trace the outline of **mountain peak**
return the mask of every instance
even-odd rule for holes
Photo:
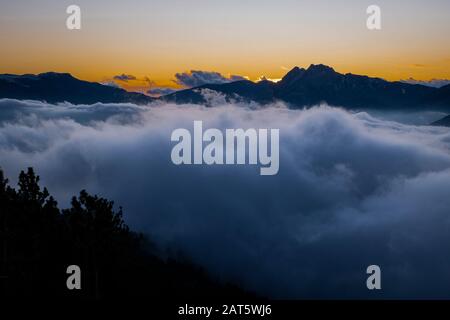
[[[290,75],[299,74],[303,74],[305,70],[304,68],[300,68],[297,66],[294,67],[294,68],[289,71],[286,75],[286,76]]]
[[[306,71],[311,72],[322,72],[331,73],[335,73],[335,71],[333,68],[323,64],[319,64],[315,65],[316,64],[311,64]]]
[[[280,82],[286,84],[291,83],[302,77],[306,70],[304,68],[300,68],[297,66],[292,69],[284,76]]]
[[[295,66],[295,67],[291,69],[288,73],[288,74],[291,73],[296,73],[300,71],[301,69],[297,66]]]

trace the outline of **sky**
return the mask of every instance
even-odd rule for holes
[[[136,80],[114,82],[130,90],[143,90],[148,87],[181,87],[175,81],[175,74],[197,70],[220,72],[225,78],[235,74],[254,80],[264,76],[270,79],[278,79],[295,66],[305,67],[319,63],[330,65],[337,71],[381,77],[390,80],[413,78],[417,80],[450,79],[450,0],[398,0],[394,1],[374,0],[309,1],[305,0],[226,0],[151,0],[107,1],[69,0],[20,0],[12,1],[0,0],[0,73],[37,73],[50,71],[68,72],[81,79],[103,82],[113,81],[115,76],[124,74],[133,76]],[[67,30],[66,25],[66,7],[76,3],[81,9],[82,30]],[[375,31],[366,29],[367,7],[376,3],[381,9],[382,29]]]

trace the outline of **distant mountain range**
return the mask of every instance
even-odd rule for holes
[[[23,75],[16,75],[6,74],[0,75],[0,98],[26,99],[35,100],[42,100],[50,103],[54,103],[67,101],[76,104],[92,104],[97,102],[110,103],[132,102],[138,104],[145,104],[155,100],[143,94],[129,92],[123,89],[92,82],[84,81],[74,78],[71,74],[50,72],[36,75],[29,74]]]
[[[336,72],[333,68],[320,64],[311,66],[306,69],[295,67],[284,76],[281,81],[276,83],[265,80],[258,82],[244,80],[222,84],[208,84],[180,91],[158,98],[164,101],[179,103],[208,103],[201,93],[202,89],[214,90],[224,95],[229,100],[236,100],[253,101],[264,104],[280,100],[286,102],[291,108],[300,108],[315,105],[323,102],[335,106],[339,106],[349,109],[400,109],[415,110],[420,109],[450,111],[450,85],[439,88],[400,82],[390,82],[383,79],[351,74],[343,74]],[[66,101],[73,103],[82,103],[89,104],[97,102],[130,102],[140,104],[145,104],[156,100],[143,94],[128,92],[122,89],[95,83],[79,80],[69,74],[51,73],[45,73],[37,75],[0,75],[0,98],[7,98],[44,100],[51,103]]]

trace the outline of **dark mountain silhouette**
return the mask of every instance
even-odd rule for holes
[[[112,201],[90,195],[85,191],[81,191],[78,197],[73,197],[71,207],[64,210],[59,209],[56,202],[45,188],[39,187],[39,178],[30,167],[27,172],[20,172],[17,190],[9,186],[0,168],[0,298],[10,298],[59,299],[64,298],[89,299],[109,299],[122,300],[131,297],[162,300],[193,299],[230,299],[259,298],[234,286],[214,280],[210,275],[178,255],[172,255],[163,259],[148,239],[130,230],[122,218],[122,209],[114,210]],[[81,290],[68,290],[66,286],[67,275],[66,270],[69,265],[78,265],[81,270]]]
[[[208,84],[180,91],[161,97],[161,100],[178,103],[208,103],[207,99],[201,93],[202,89],[213,90],[225,95],[228,100],[236,100],[253,101],[264,104],[280,100],[286,102],[291,108],[301,108],[323,103],[350,109],[372,108],[377,109],[416,110],[421,109],[450,111],[450,84],[439,89],[422,85],[399,82],[390,82],[379,78],[350,74],[343,74],[336,72],[333,68],[320,64],[311,66],[307,69],[296,67],[290,71],[277,83],[264,80],[256,83],[251,81],[245,80],[222,84]],[[130,102],[140,104],[146,104],[156,99],[137,93],[131,93],[121,89],[76,79],[69,74],[48,73],[36,75],[0,75],[0,98],[30,99],[47,101],[52,103],[66,101],[74,103],[117,102]]]
[[[351,109],[365,108],[386,109],[390,108],[403,109],[431,108],[450,109],[450,93],[449,86],[438,89],[420,85],[415,85],[399,82],[391,82],[378,78],[350,74],[340,74],[330,67],[323,65],[312,65],[306,69],[296,67],[286,74],[280,82],[274,83],[267,80],[256,83],[247,80],[218,85],[206,85],[173,93],[162,98],[168,101],[179,103],[202,103],[206,102],[200,93],[201,89],[209,89],[217,91],[223,94],[229,99],[241,97],[245,100],[251,100],[261,103],[265,103],[280,100],[288,103],[291,107],[298,108],[315,105],[323,102],[336,106],[340,106]]]
[[[450,105],[450,85],[447,85],[440,88],[434,92],[431,96],[429,100],[430,104],[443,107],[447,107],[447,110]]]
[[[423,86],[417,86],[396,82],[390,82],[377,78],[373,78],[351,74],[342,74],[335,72],[332,68],[322,65],[312,65],[307,69],[293,69],[288,76],[275,85],[277,97],[289,103],[299,106],[307,106],[316,104],[322,102],[337,106],[343,106],[349,108],[388,108],[392,107],[401,108],[417,106],[417,102],[426,100],[426,98],[433,90]]]
[[[207,84],[199,87],[178,91],[160,98],[166,101],[178,103],[207,103],[206,98],[201,94],[202,89],[207,89],[216,91],[225,94],[229,98],[243,98],[249,101],[255,101],[261,103],[268,103],[273,101],[274,97],[274,90],[273,83],[266,81],[255,83],[248,80],[243,80],[234,82],[222,84]]]
[[[0,75],[0,98],[25,99],[46,101],[50,103],[54,103],[67,101],[76,104],[92,104],[97,102],[110,103],[132,102],[138,104],[145,104],[153,101],[153,98],[147,96],[139,93],[132,93],[122,89],[96,83],[80,80],[67,73],[58,73],[50,72],[36,75],[29,74],[23,75],[14,75],[8,74]]]
[[[430,124],[430,125],[435,126],[441,126],[450,127],[450,115],[449,115],[445,117]]]

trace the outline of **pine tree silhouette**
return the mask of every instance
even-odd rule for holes
[[[209,299],[216,297],[255,297],[234,286],[222,284],[212,280],[204,271],[178,256],[161,260],[152,242],[142,235],[131,231],[124,221],[122,207],[115,211],[113,202],[106,199],[90,195],[84,189],[77,197],[73,197],[70,208],[60,210],[56,202],[47,189],[39,186],[40,179],[31,167],[25,172],[20,172],[17,190],[9,186],[8,182],[0,168],[0,296],[13,297],[61,298],[94,299],[126,297],[152,297],[164,299],[205,297]],[[68,290],[66,286],[66,268],[71,265],[78,265],[82,271],[82,290]]]

